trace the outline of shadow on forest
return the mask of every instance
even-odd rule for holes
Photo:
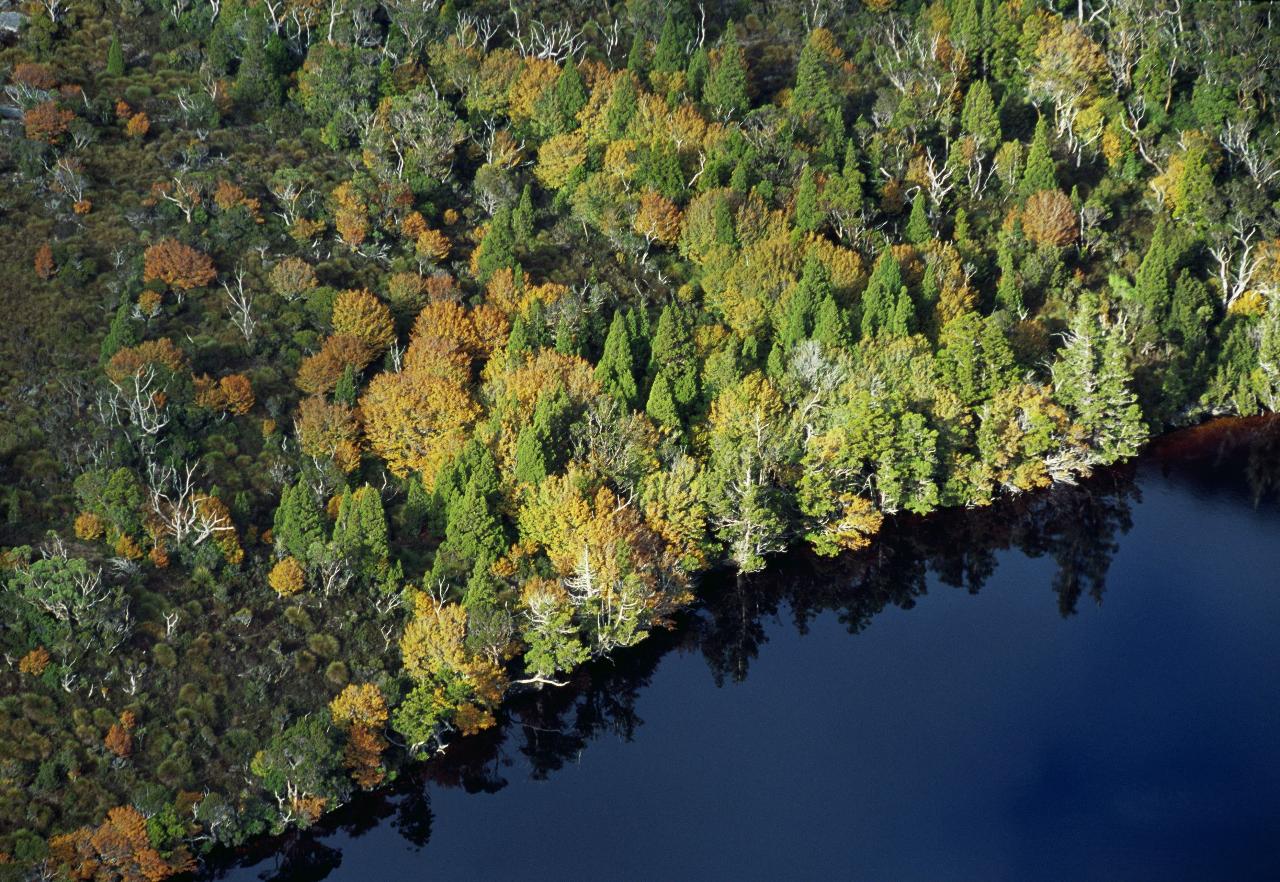
[[[1056,568],[1050,584],[1062,616],[1072,616],[1085,595],[1100,604],[1110,563],[1131,523],[1131,507],[1141,499],[1136,465],[1107,470],[1082,484],[1028,494],[985,509],[944,511],[924,517],[899,517],[863,552],[826,560],[800,550],[777,559],[766,572],[740,579],[729,573],[714,573],[702,581],[700,605],[683,615],[675,627],[614,658],[579,670],[569,687],[521,695],[509,701],[498,728],[451,745],[445,755],[407,770],[396,785],[359,797],[306,832],[260,842],[210,861],[204,878],[215,879],[276,853],[276,859],[259,876],[272,882],[310,882],[324,878],[340,866],[343,854],[323,841],[336,831],[354,837],[387,823],[416,848],[427,846],[433,821],[427,787],[460,787],[469,792],[495,792],[506,786],[508,773],[545,778],[573,761],[598,737],[608,733],[629,740],[641,724],[635,703],[665,655],[672,652],[702,654],[717,685],[745,679],[768,636],[766,624],[785,614],[803,635],[817,616],[833,612],[852,635],[861,631],[887,606],[910,609],[931,582],[977,594],[997,569],[999,552],[1014,549],[1028,557],[1053,559]],[[1256,504],[1280,486],[1280,421],[1235,421],[1180,432],[1156,444],[1144,460],[1168,476],[1203,490],[1227,487],[1248,494]]]

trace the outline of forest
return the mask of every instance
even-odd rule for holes
[[[1161,431],[1218,416],[1273,412],[1280,401],[1280,47],[1270,3],[1121,0],[615,0],[587,5],[557,0],[0,0],[0,413],[0,878],[159,880],[191,871],[209,851],[312,824],[324,813],[466,737],[499,726],[507,697],[566,688],[585,664],[632,647],[699,602],[699,576],[713,570],[751,574],[791,547],[828,557],[875,547],[882,525],[945,508],[983,508],[1126,461]]]

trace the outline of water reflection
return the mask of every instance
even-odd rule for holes
[[[805,634],[818,615],[834,614],[851,635],[860,633],[886,608],[910,609],[930,586],[944,585],[976,595],[994,575],[1004,550],[1053,561],[1052,599],[1063,617],[1073,616],[1082,603],[1103,601],[1108,571],[1141,497],[1136,466],[1108,471],[1084,483],[1023,496],[986,509],[940,513],[927,518],[902,518],[888,525],[879,540],[864,553],[829,560],[798,552],[778,561],[768,572],[744,579],[722,574],[705,581],[702,606],[686,614],[673,631],[660,633],[633,650],[578,672],[569,687],[522,695],[510,703],[498,729],[453,744],[444,756],[410,770],[392,789],[362,797],[306,833],[261,844],[210,869],[208,878],[219,878],[275,854],[270,866],[250,871],[265,880],[320,880],[341,866],[342,853],[324,842],[335,831],[353,837],[388,826],[414,848],[426,848],[432,836],[431,788],[459,788],[471,793],[500,791],[512,780],[550,777],[576,760],[605,734],[629,740],[642,724],[636,705],[664,656],[673,653],[702,655],[717,685],[746,679],[781,614],[789,617],[798,633]],[[1238,493],[1258,502],[1280,488],[1280,422],[1271,419],[1244,426],[1238,422],[1184,432],[1158,445],[1145,462],[1180,480],[1216,492],[1234,481]]]

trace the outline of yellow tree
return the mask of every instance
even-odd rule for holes
[[[395,340],[394,322],[389,308],[365,288],[342,291],[335,299],[332,316],[332,324],[335,335],[350,336],[364,343],[375,357],[387,349]]]
[[[406,370],[399,373],[385,372],[374,377],[360,401],[368,441],[373,451],[383,458],[396,476],[405,477],[414,470],[421,474],[426,485],[430,487],[441,465],[455,456],[467,439],[468,429],[480,412],[466,387],[457,382],[421,371]]]

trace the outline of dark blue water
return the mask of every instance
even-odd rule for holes
[[[1213,456],[1150,456],[1137,467],[991,509],[893,525],[871,553],[833,563],[794,557],[759,579],[711,585],[707,608],[635,653],[581,677],[572,689],[518,701],[500,733],[451,750],[398,792],[366,800],[270,857],[222,871],[227,879],[522,879],[1235,880],[1280,879],[1280,507],[1262,491],[1280,462],[1257,445],[1224,457]]]

